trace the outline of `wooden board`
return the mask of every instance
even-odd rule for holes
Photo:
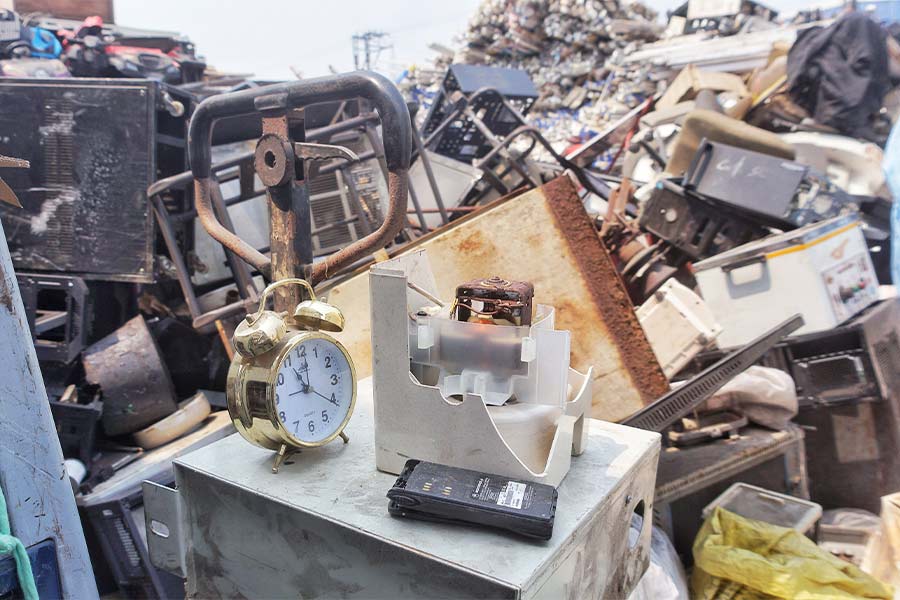
[[[531,281],[535,287],[535,302],[555,306],[557,314],[556,328],[571,331],[571,365],[582,373],[593,365],[594,417],[616,422],[668,391],[668,383],[648,343],[621,282],[569,178],[562,177],[538,189],[510,199],[506,199],[419,240],[402,252],[425,248],[435,277],[439,296],[450,302],[459,283],[496,274],[508,280]],[[371,337],[368,270],[336,284],[329,292],[329,301],[343,310],[348,330],[338,336],[354,358],[361,379],[371,374]]]

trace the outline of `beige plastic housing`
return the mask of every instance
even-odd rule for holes
[[[722,330],[708,306],[697,294],[673,278],[668,281],[636,311],[638,318],[652,348],[666,376],[670,379],[698,354],[713,345]]]
[[[445,397],[437,385],[425,385],[410,370],[409,320],[421,310],[435,305],[409,286],[408,282],[434,296],[436,285],[424,250],[376,264],[370,271],[370,291],[371,297],[376,466],[381,471],[398,474],[410,458],[492,473],[522,480],[558,485],[569,471],[571,456],[583,453],[587,441],[588,421],[586,414],[591,408],[591,372],[583,374],[569,368],[565,395],[567,399],[562,408],[547,405],[514,403],[488,407],[481,396],[467,392],[461,400]]]

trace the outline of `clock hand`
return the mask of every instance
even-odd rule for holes
[[[331,400],[333,399],[322,394],[315,390],[312,390],[313,392],[322,398],[327,400],[327,401],[336,405],[340,404],[335,400]]]
[[[304,382],[304,381],[301,375],[301,370],[295,369],[293,369],[302,386],[303,386],[303,392],[308,393],[310,389],[310,386],[308,382]]]

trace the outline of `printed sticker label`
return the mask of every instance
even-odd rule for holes
[[[497,504],[521,510],[526,488],[526,484],[510,481],[509,480],[501,491],[498,497]]]

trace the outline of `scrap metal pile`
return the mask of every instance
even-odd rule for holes
[[[463,49],[457,53],[456,59],[466,63],[521,68],[529,73],[541,93],[536,109],[578,108],[582,103],[619,95],[624,103],[628,96],[653,93],[638,68],[632,73],[614,73],[616,55],[629,52],[633,40],[655,40],[660,32],[655,13],[639,3],[624,5],[614,0],[606,2],[595,0],[559,0],[548,2],[494,0],[484,3],[470,22]]]
[[[615,115],[626,111],[657,90],[648,66],[620,64],[641,42],[656,40],[663,30],[656,22],[657,13],[638,2],[626,4],[613,0],[554,0],[550,2],[487,0],[471,20],[457,52],[445,50],[437,57],[433,68],[411,69],[408,73],[409,79],[401,84],[428,108],[444,71],[452,62],[522,69],[529,74],[541,94],[534,107],[541,128],[555,127],[559,131],[546,136],[553,141],[565,140],[572,135],[587,135]]]
[[[765,475],[797,495],[810,495],[806,472],[814,473],[813,499],[830,506],[872,509],[878,497],[900,487],[900,306],[891,284],[892,196],[882,166],[889,133],[900,115],[900,46],[870,14],[849,12],[834,19],[777,23],[775,12],[748,0],[730,13],[693,0],[673,13],[665,32],[650,8],[615,0],[485,0],[456,49],[442,49],[433,66],[410,68],[397,84],[370,72],[276,85],[224,76],[207,67],[182,36],[131,30],[92,19],[72,22],[0,12],[1,70],[0,107],[0,214],[62,447],[85,520],[100,538],[145,545],[129,520],[140,507],[140,480],[170,483],[173,458],[232,433],[224,392],[230,363],[269,352],[240,344],[263,330],[263,313],[275,320],[269,342],[317,326],[336,335],[362,379],[372,374],[381,390],[418,383],[441,410],[452,411],[445,397],[464,393],[465,375],[438,364],[433,336],[496,326],[500,334],[531,325],[532,299],[542,328],[566,342],[534,357],[561,359],[553,396],[594,417],[659,432],[673,449],[661,459],[655,512],[671,511],[681,485],[703,493],[724,480],[718,459],[741,444],[799,448],[797,473]],[[134,597],[169,597],[170,582],[145,557],[115,584]],[[442,450],[436,435],[456,435],[447,421],[401,424],[415,413],[394,398],[398,438],[417,430],[423,447]],[[840,440],[830,428],[838,416],[873,438],[875,459],[858,460],[857,448],[827,452]],[[481,363],[478,377],[497,382],[493,409],[510,400],[506,381]],[[110,542],[94,552],[115,572],[126,554]],[[686,448],[711,448],[696,470]],[[459,356],[471,360],[476,343],[458,338]],[[829,481],[830,470],[845,469],[846,488]],[[513,353],[518,370],[529,355],[523,341]],[[533,468],[539,474],[549,455],[535,454]],[[415,297],[417,303],[396,311],[395,300]],[[266,294],[273,293],[277,313],[266,311]],[[375,360],[379,345],[394,371]],[[533,434],[509,436],[527,447]],[[314,392],[298,371],[299,389]]]

